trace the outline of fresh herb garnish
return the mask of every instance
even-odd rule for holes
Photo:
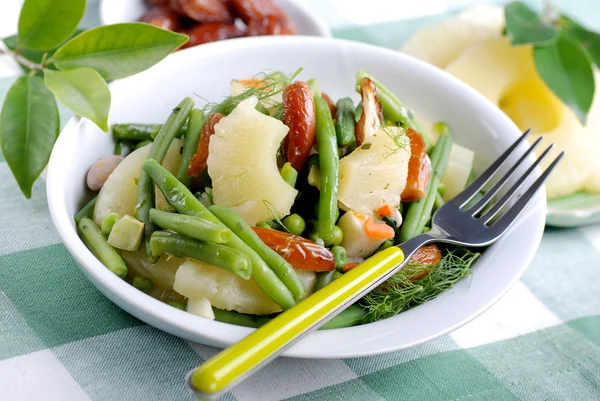
[[[301,67],[288,77],[283,74],[279,73],[268,74],[264,71],[257,74],[250,81],[256,80],[255,84],[245,85],[248,88],[243,92],[239,94],[226,97],[219,103],[211,102],[206,104],[203,111],[213,113],[218,112],[226,115],[230,114],[236,106],[243,101],[253,96],[257,97],[259,102],[280,93],[284,90],[285,86],[292,82],[295,78],[303,69]]]
[[[600,66],[600,35],[585,28],[571,19],[558,13],[548,3],[544,13],[540,15],[518,0],[505,6],[505,16],[506,20],[505,35],[509,37],[513,45],[532,44],[534,61],[539,75],[556,96],[572,110],[584,125],[592,103],[595,90],[595,83],[592,65]]]
[[[472,273],[471,267],[481,254],[464,249],[457,249],[447,253],[438,264],[432,267],[423,266],[422,264],[410,263],[403,269],[379,287],[366,295],[360,302],[367,313],[364,319],[365,323],[373,322],[391,317],[401,312],[431,300],[450,288],[459,281]],[[410,278],[423,273],[423,269],[431,269],[430,273],[420,279],[411,282]]]

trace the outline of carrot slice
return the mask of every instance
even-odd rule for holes
[[[361,263],[349,263],[344,266],[342,270],[344,271],[344,272],[349,270],[359,265]]]
[[[388,225],[384,223],[378,223],[370,216],[364,224],[364,229],[367,236],[373,239],[386,240],[394,237],[394,229]]]
[[[391,205],[387,204],[385,205],[384,205],[378,209],[378,214],[383,217],[384,216],[390,217],[393,216],[394,212],[394,208]]]

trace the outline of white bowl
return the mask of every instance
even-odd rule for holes
[[[276,0],[279,5],[295,23],[299,35],[331,37],[331,31],[325,22],[316,14],[303,5],[300,1],[288,0]],[[102,24],[112,24],[125,22],[138,21],[150,7],[145,0],[101,0],[100,5],[100,19]]]
[[[322,89],[333,97],[354,96],[355,73],[364,68],[385,83],[419,115],[430,121],[444,120],[452,127],[455,139],[475,151],[479,172],[513,142],[520,133],[516,127],[501,111],[472,89],[443,71],[405,55],[378,47],[347,41],[296,36],[235,39],[193,48],[175,53],[153,68],[138,75],[111,83],[112,99],[110,124],[130,122],[160,123],[166,119],[171,110],[183,97],[195,94],[213,101],[229,93],[230,78],[250,77],[264,69],[292,72],[302,65],[301,79],[316,77]],[[434,300],[392,318],[372,324],[336,330],[314,332],[288,350],[285,355],[294,357],[331,358],[365,356],[407,348],[441,336],[467,323],[499,300],[524,272],[534,256],[542,235],[545,213],[545,194],[541,190],[523,213],[510,233],[486,250],[474,269],[474,274]],[[61,133],[51,156],[47,181],[49,208],[55,225],[65,244],[91,282],[112,301],[136,317],[162,330],[189,340],[219,347],[234,343],[250,333],[251,329],[208,320],[184,312],[162,303],[137,290],[113,274],[95,258],[78,237],[73,220],[74,215],[89,197],[83,184],[86,171],[98,159],[113,152],[113,139],[87,120],[72,119]]]

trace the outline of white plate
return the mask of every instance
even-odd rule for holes
[[[277,2],[280,6],[296,24],[299,35],[331,37],[331,32],[327,24],[321,18],[299,2],[291,0],[278,0]],[[100,7],[100,19],[102,24],[112,24],[125,22],[138,21],[149,8],[148,3],[144,0],[101,0]]]
[[[250,77],[264,68],[292,72],[302,65],[301,79],[318,78],[321,88],[334,98],[354,96],[355,73],[364,68],[384,82],[420,116],[430,121],[444,120],[452,127],[457,142],[467,145],[476,152],[476,164],[480,171],[514,141],[520,133],[513,123],[498,109],[483,97],[450,75],[436,68],[397,52],[355,42],[295,36],[235,39],[201,46],[178,52],[148,71],[111,84],[112,100],[109,124],[129,122],[161,123],[183,97],[195,94],[215,101],[229,93],[229,79]],[[392,318],[367,325],[337,330],[314,332],[288,350],[285,355],[294,357],[331,358],[365,356],[407,348],[441,336],[467,323],[497,302],[519,278],[532,260],[541,239],[545,214],[545,194],[541,190],[526,209],[511,232],[486,251],[474,269],[474,274],[434,300]],[[135,289],[106,269],[81,242],[74,227],[73,216],[83,204],[86,197],[84,178],[87,170],[97,159],[112,153],[114,144],[111,137],[86,120],[72,119],[62,132],[54,148],[49,165],[47,192],[50,212],[56,227],[65,244],[91,282],[113,302],[140,319],[160,329],[189,340],[220,347],[232,344],[250,333],[251,329],[203,319],[168,306]]]

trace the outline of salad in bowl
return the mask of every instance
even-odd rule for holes
[[[262,72],[254,76],[231,79],[231,95],[217,103],[208,103],[199,109],[190,96],[179,102],[163,124],[149,124],[139,121],[111,126],[116,145],[114,153],[96,162],[86,174],[87,187],[98,194],[74,216],[80,238],[110,271],[143,292],[174,307],[205,318],[242,326],[257,327],[330,283],[380,250],[402,243],[428,230],[432,213],[459,192],[472,180],[474,152],[453,142],[450,127],[443,122],[434,123],[434,132],[426,132],[415,116],[385,84],[364,70],[358,71],[355,82],[348,82],[349,95],[354,87],[361,99],[356,104],[349,96],[334,100],[326,94],[327,82],[296,80],[299,70],[289,76],[279,71]],[[429,245],[416,252],[405,269],[322,327],[332,329],[374,322],[394,315],[435,298],[467,275],[479,254],[467,249]]]

